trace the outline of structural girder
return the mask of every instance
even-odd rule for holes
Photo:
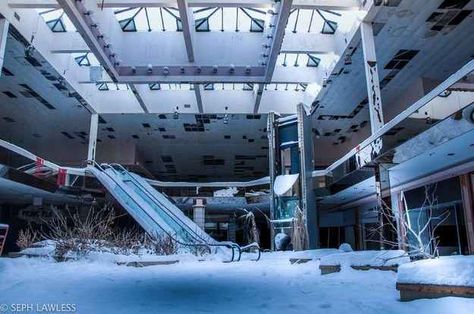
[[[292,7],[300,9],[344,10],[356,10],[360,8],[360,2],[357,0],[295,0]],[[244,0],[236,1],[214,0],[188,0],[189,7],[242,7],[265,8],[270,8],[275,2],[271,0]],[[177,1],[173,0],[109,0],[105,1],[97,0],[92,0],[97,2],[97,6],[101,8],[117,8],[140,7],[177,7]],[[46,9],[61,8],[56,0],[7,0],[10,7],[20,9]]]

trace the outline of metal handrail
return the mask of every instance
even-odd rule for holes
[[[251,261],[256,261],[260,260],[261,256],[261,250],[259,244],[256,242],[254,242],[240,248],[242,249],[240,250],[245,251],[253,248],[257,248],[258,255],[256,259],[255,259]],[[240,256],[239,259],[237,260],[240,260]]]
[[[124,173],[133,181],[135,185],[139,187],[141,191],[148,195],[147,196],[160,205],[170,214],[172,215],[178,220],[182,223],[182,225],[198,238],[203,241],[205,241],[204,239],[185,223],[181,220],[181,218],[171,211],[158,199],[151,193],[135,178],[121,165],[119,164],[114,163],[112,164],[106,166],[108,166],[115,171],[116,171],[113,167],[117,167]]]
[[[184,222],[176,214],[171,211],[158,199],[151,193],[134,177],[121,165],[116,163],[111,164],[103,164],[105,165],[114,171],[118,171],[112,167],[117,167],[124,173],[133,180],[133,181],[141,190],[141,191],[146,193],[148,197],[155,201],[161,205],[161,207],[165,208],[167,213],[172,215],[181,223],[180,225],[174,218],[170,217],[175,223],[178,223],[181,227],[185,226],[189,230],[191,234],[193,234],[209,246],[219,247],[221,246],[228,247],[226,248],[232,247],[232,250],[237,249],[239,253],[238,261],[240,261],[242,251],[241,247],[237,244],[233,242],[228,241],[224,241],[217,243],[208,243],[198,234]],[[234,257],[234,251],[233,254]]]
[[[116,163],[112,163],[112,164],[106,166],[108,166],[115,171],[114,166],[117,167],[124,173],[133,180],[134,183],[139,186],[142,190],[148,194],[148,196],[157,202],[176,218],[192,232],[202,240],[206,241],[176,215],[171,211],[158,199],[143,186],[143,184],[130,174],[130,172],[121,165]],[[260,247],[258,243],[254,242],[243,247],[242,247],[236,243],[228,241],[224,241],[226,242],[219,242],[224,245],[232,245],[237,248],[239,253],[237,261],[240,261],[241,257],[242,251],[248,250],[252,248],[258,248],[258,256],[255,262],[259,260],[261,256]],[[212,244],[207,243],[211,246]]]
[[[174,237],[162,227],[158,224],[157,224],[162,231],[166,234],[172,238],[179,244],[184,246],[195,247],[207,247],[210,255],[212,253],[211,246],[220,246],[232,249],[232,253],[231,260],[228,262],[233,262],[235,257],[234,246],[225,243],[219,244],[215,244],[211,245],[207,243],[185,243]],[[101,171],[107,175],[135,204],[137,204],[140,209],[141,207],[131,195],[111,176],[106,172],[103,167],[96,162],[92,161],[93,166],[97,167]],[[150,219],[154,221],[154,219],[145,211],[143,211]],[[239,257],[241,252],[239,247]]]

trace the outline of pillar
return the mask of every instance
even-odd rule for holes
[[[0,77],[1,75],[1,69],[3,68],[5,53],[6,49],[7,35],[8,37],[9,22],[4,18],[0,18]]]
[[[98,114],[95,113],[91,114],[90,130],[89,137],[88,154],[87,159],[89,164],[93,164],[93,161],[95,161],[96,151],[97,142],[98,124]]]
[[[474,254],[474,180],[474,174],[465,174],[460,176],[460,180],[461,190],[463,205],[463,209],[466,231],[467,239],[469,254]]]
[[[316,205],[316,199],[313,186],[313,182],[312,171],[314,170],[313,153],[312,128],[312,123],[311,116],[306,115],[306,113],[303,104],[299,103],[297,107],[298,142],[298,146],[300,154],[300,169],[301,195],[301,203],[303,211],[305,225],[308,237],[308,249],[312,249],[319,248],[319,232],[318,215]]]
[[[371,130],[374,133],[383,126],[384,122],[383,116],[381,96],[377,63],[372,24],[368,22],[361,22],[361,32],[363,51],[365,72],[368,96],[369,110]]]
[[[372,22],[361,22],[361,35],[363,51],[365,73],[371,130],[372,134],[376,133],[384,124],[383,112],[376,54]],[[390,193],[390,182],[388,169],[388,165],[382,164],[375,164],[375,185],[380,224],[383,226],[387,218],[383,213],[387,210],[393,210],[391,196],[386,199],[383,199],[382,192],[388,190]],[[378,138],[368,147],[363,149],[364,152],[358,156],[360,161],[358,166],[362,166],[372,161],[380,152],[383,146],[382,139]],[[389,232],[395,232],[382,228],[382,233],[384,237],[393,237]],[[384,243],[381,243],[381,249],[386,249]]]
[[[269,148],[268,146],[269,156],[269,166],[270,188],[270,221],[274,221],[275,203],[275,194],[273,188],[273,184],[275,180],[276,176],[275,163],[276,144],[275,121],[275,113],[270,111],[268,115],[267,128],[267,134],[269,142]],[[271,250],[274,251],[274,241],[275,233],[273,224],[271,222],[270,227],[270,236]]]
[[[202,199],[196,199],[196,203],[193,207],[193,220],[203,231],[205,228],[205,207]]]
[[[237,230],[236,222],[234,217],[231,217],[229,220],[228,224],[227,235],[227,240],[232,242],[236,242],[236,228]]]
[[[399,208],[399,201],[393,199],[397,194],[392,195],[391,192],[390,176],[389,169],[392,165],[387,163],[379,163],[375,165],[375,185],[379,219],[381,226],[386,226],[381,229],[383,237],[391,242],[397,241],[397,236],[399,247],[402,243],[402,239],[398,236],[402,234],[401,225],[401,218]],[[392,248],[381,242],[381,249],[392,249]],[[388,196],[384,198],[383,193],[388,191]],[[396,219],[392,221],[387,220],[394,218]]]

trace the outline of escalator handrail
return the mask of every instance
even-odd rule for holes
[[[121,165],[115,163],[113,164],[108,165],[112,170],[117,171],[112,167],[116,166],[117,167],[130,178],[133,180],[134,184],[138,186],[142,192],[143,191],[150,198],[157,203],[163,208],[165,209],[168,214],[168,216],[173,215],[173,217],[180,221],[178,222],[180,223],[177,222],[182,228],[188,229],[188,233],[190,233],[194,235],[195,239],[198,238],[202,241],[206,243],[207,243],[204,238],[203,238],[191,228],[177,215],[170,210],[169,211],[168,207],[164,204],[151,193],[134,177]],[[172,218],[172,220],[176,222],[176,220]]]
[[[214,244],[209,243],[198,234],[197,235],[196,231],[189,227],[189,225],[182,221],[182,219],[174,213],[168,209],[166,205],[164,204],[151,193],[134,177],[130,173],[129,171],[125,169],[122,165],[116,163],[108,164],[105,165],[114,171],[117,171],[114,166],[119,168],[125,174],[132,179],[135,184],[153,200],[161,205],[161,207],[165,208],[167,213],[172,215],[181,223],[180,225],[174,218],[170,217],[175,223],[178,223],[181,227],[185,226],[190,232],[192,234],[208,245],[213,246],[223,246],[227,247],[232,246],[239,252],[237,261],[240,261],[242,251],[239,245],[236,243],[228,241],[218,242]]]
[[[235,247],[227,244],[220,244],[198,243],[186,243],[182,242],[168,232],[162,227],[158,224],[157,224],[162,231],[172,238],[179,244],[184,246],[195,247],[207,247],[210,254],[212,253],[211,246],[217,247],[221,246],[232,249],[232,254],[230,262],[233,262],[235,258],[235,253],[234,251]],[[139,203],[127,192],[117,181],[104,170],[102,166],[97,163],[98,162],[93,161],[93,165],[97,167],[102,173],[104,173],[136,204],[153,222],[155,220],[144,210],[143,210]],[[240,255],[240,247],[239,249],[239,257]]]
[[[124,173],[133,180],[133,182],[153,200],[160,204],[164,208],[175,217],[193,233],[206,243],[206,241],[176,215],[171,211],[165,205],[143,186],[143,184],[136,179],[126,168],[121,165],[117,163],[107,164],[113,171],[117,171],[113,168],[116,167]],[[258,255],[255,261],[259,260],[261,256],[260,247],[258,243],[254,242],[243,247],[242,247],[236,243],[228,241],[218,243],[224,244],[231,245],[235,246],[238,251],[238,257],[237,261],[240,261],[242,252],[253,248],[257,248]]]

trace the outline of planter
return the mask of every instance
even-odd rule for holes
[[[313,260],[312,258],[290,258],[290,263],[293,264],[303,264]]]
[[[339,265],[320,265],[319,268],[321,272],[322,275],[324,275],[332,273],[340,272],[341,268],[341,266]]]
[[[155,266],[160,265],[168,265],[175,264],[179,262],[178,260],[171,260],[169,261],[142,261],[138,262],[138,261],[126,263],[126,266],[137,267]]]
[[[351,265],[351,268],[355,270],[359,270],[364,271],[371,270],[392,271],[397,272],[398,267],[397,265],[389,266],[373,266],[369,265],[359,266]],[[342,266],[338,265],[321,265],[319,266],[322,275],[338,272],[340,272]]]
[[[397,283],[396,287],[400,292],[400,297],[401,301],[408,301],[425,298],[438,298],[451,296],[460,297],[465,297],[474,298],[474,287],[464,286],[439,285],[429,284],[398,283]]]

